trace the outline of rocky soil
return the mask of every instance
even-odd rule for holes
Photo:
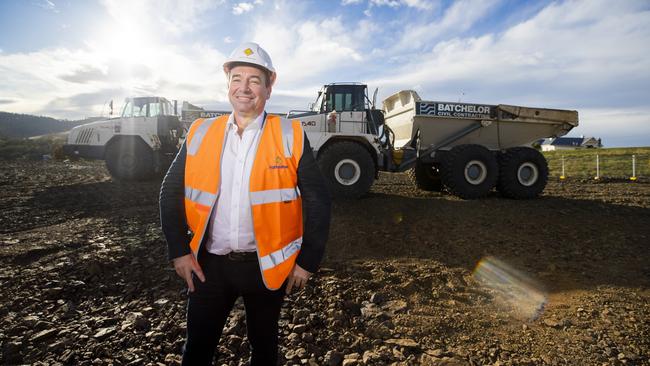
[[[281,316],[281,364],[309,365],[650,365],[650,182],[552,181],[540,199],[527,201],[504,200],[497,193],[478,201],[464,201],[446,194],[422,192],[412,186],[405,175],[382,175],[369,195],[357,201],[335,203],[331,234],[323,267],[305,290],[288,297]],[[166,245],[159,228],[157,207],[158,181],[138,184],[113,182],[101,162],[29,162],[5,161],[0,169],[0,363],[42,365],[178,365],[185,331],[186,288],[166,260]],[[238,304],[224,332],[217,365],[246,365],[248,350],[242,304]],[[488,263],[506,265],[499,283],[484,282],[478,276]],[[542,293],[546,298],[523,317],[522,308]]]

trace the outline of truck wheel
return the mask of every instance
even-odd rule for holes
[[[334,198],[357,198],[368,192],[375,178],[375,165],[371,156],[365,148],[358,143],[347,141],[333,143],[318,155],[318,163],[327,183],[329,190]]]
[[[468,144],[466,145],[459,145],[453,148],[442,158],[441,171],[442,183],[448,188],[451,193],[464,199],[474,199],[482,197],[488,194],[496,184],[498,179],[498,165],[497,160],[493,153],[484,147],[477,145]]]
[[[537,197],[544,189],[546,185],[548,177],[548,167],[547,162],[543,155],[538,151],[532,148],[526,147],[517,147],[508,149],[505,153],[501,154],[499,159],[500,171],[497,188],[501,194],[505,197],[516,199],[529,199]]]
[[[442,184],[439,169],[432,164],[427,164],[423,163],[418,160],[414,168],[410,169],[407,174],[419,189],[426,191],[442,191]]]
[[[133,181],[144,180],[151,177],[154,170],[153,157],[153,153],[150,147],[145,144],[140,138],[122,138],[109,144],[106,151],[106,165],[110,174],[114,177],[120,180]]]

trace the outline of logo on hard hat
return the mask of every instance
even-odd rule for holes
[[[254,53],[252,49],[250,48],[246,48],[244,51],[245,55],[248,56],[252,55]]]

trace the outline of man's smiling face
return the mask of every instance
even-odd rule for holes
[[[252,66],[238,65],[231,69],[229,75],[229,99],[234,111],[243,117],[254,117],[262,113],[264,109],[266,101],[271,96],[272,86],[267,84],[266,76],[263,70]]]

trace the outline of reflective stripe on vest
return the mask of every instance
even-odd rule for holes
[[[200,147],[203,140],[209,129],[216,120],[216,118],[212,118],[204,121],[196,130],[193,137],[190,142],[190,143],[187,147],[187,154],[192,155],[196,155]]]
[[[202,191],[198,189],[185,186],[185,197],[189,200],[196,203],[201,204],[205,206],[211,206],[216,199],[217,195],[209,192]]]
[[[267,116],[262,129],[258,144],[254,148],[255,156],[251,172],[249,191],[254,231],[260,269],[266,287],[273,290],[280,288],[294,265],[302,244],[302,202],[300,192],[297,186],[297,169],[303,150],[304,133],[300,121],[291,121],[275,116]],[[186,218],[194,234],[190,245],[194,254],[197,255],[210,217],[214,210],[219,193],[221,161],[225,144],[228,115],[217,118],[203,121],[197,120],[188,133],[185,185]]]
[[[289,244],[284,247],[263,257],[259,257],[260,266],[262,270],[267,270],[272,268],[284,262],[299,250],[300,250],[302,242],[302,237],[301,237],[289,243]]]
[[[293,145],[293,139],[294,137],[292,123],[291,121],[285,119],[281,119],[282,137],[282,144],[284,148],[284,152],[285,158],[290,158],[292,153]]]
[[[262,191],[251,192],[250,196],[252,205],[256,205],[261,204],[277,202],[286,202],[291,201],[297,199],[300,195],[299,189],[297,187],[295,188],[277,189]]]

